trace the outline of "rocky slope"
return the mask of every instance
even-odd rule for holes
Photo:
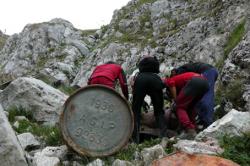
[[[244,132],[249,130],[248,119],[250,108],[250,11],[250,1],[246,0],[131,0],[128,4],[119,10],[115,11],[111,22],[98,30],[81,30],[74,28],[70,22],[57,18],[47,22],[26,25],[21,33],[8,36],[0,32],[0,84],[11,81],[10,85],[0,86],[0,110],[4,125],[0,126],[4,133],[7,129],[13,134],[11,127],[4,127],[9,125],[3,111],[10,111],[15,106],[32,112],[33,119],[29,122],[32,127],[28,127],[26,132],[31,132],[36,125],[32,123],[41,123],[53,126],[57,123],[61,112],[60,108],[68,96],[56,89],[58,83],[68,87],[76,85],[85,86],[90,73],[96,65],[111,60],[115,61],[121,64],[128,76],[136,69],[136,64],[143,55],[154,55],[158,57],[161,63],[161,70],[170,65],[176,67],[191,61],[200,61],[212,64],[218,68],[220,74],[217,82],[216,95],[216,103],[220,106],[219,111],[229,111],[234,108],[245,113],[234,112],[230,114],[210,127],[206,132],[212,131],[219,135],[224,131],[235,131],[244,126]],[[0,158],[1,161],[10,161],[12,156],[16,154],[25,165],[37,165],[43,161],[45,165],[56,165],[60,163],[67,164],[64,153],[69,153],[65,147],[41,148],[35,151],[24,154],[29,163],[23,161],[23,154],[15,137],[11,133],[11,139],[7,141],[0,135],[0,142],[11,142],[10,158]],[[151,161],[166,153],[161,147],[157,146],[145,152],[145,157],[141,157],[138,161],[150,166]],[[24,130],[19,120],[14,120],[13,125],[19,134]],[[125,163],[127,162],[118,160],[113,163]],[[151,153],[160,155],[147,157]],[[96,159],[95,163],[104,163]],[[21,121],[26,118],[21,117]],[[225,125],[225,121],[230,124]],[[229,130],[225,129],[228,125]]]

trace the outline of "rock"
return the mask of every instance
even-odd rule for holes
[[[245,91],[243,95],[243,98],[246,103],[245,105],[245,109],[250,112],[250,85],[246,85],[245,87],[246,87]]]
[[[153,160],[158,159],[164,156],[165,154],[165,152],[162,146],[160,145],[156,145],[150,148],[146,148],[141,151],[141,153],[143,160],[145,166],[150,166]]]
[[[179,150],[189,154],[202,154],[217,155],[223,153],[223,149],[221,148],[220,147],[217,140],[213,139],[212,139],[205,142],[199,142],[188,140],[179,140],[176,144],[172,145]]]
[[[59,158],[55,157],[49,157],[44,155],[40,152],[37,153],[36,152],[33,160],[33,164],[37,166],[60,166],[60,162]]]
[[[28,121],[28,119],[24,116],[15,116],[15,121],[20,121],[24,120]]]
[[[222,118],[218,120],[213,123],[207,128],[198,134],[195,139],[198,140],[200,140],[205,139],[210,137],[214,138],[218,138],[224,135],[235,136],[241,136],[242,134],[250,131],[250,112],[240,112],[236,110],[232,109],[231,111]]]
[[[152,164],[152,166],[175,166],[179,165],[192,166],[208,166],[206,165],[212,166],[216,166],[220,165],[227,166],[238,166],[240,165],[230,160],[225,159],[217,156],[202,154],[189,154],[182,152],[175,152],[177,153],[173,153],[165,157],[158,160],[155,160]]]
[[[60,113],[61,113],[63,104],[67,98],[65,94],[41,81],[34,78],[20,77],[12,82],[0,95],[0,101],[3,105],[6,110],[14,106],[23,108],[28,111],[32,110],[31,112],[35,120],[39,122],[45,122],[54,123],[58,122]]]
[[[66,20],[60,19],[54,19],[50,21],[42,23],[26,25],[24,29],[21,33],[10,36],[6,42],[5,47],[1,50],[0,55],[0,67],[1,65],[0,77],[4,77],[4,74],[10,75],[14,77],[27,76],[33,76],[43,72],[46,67],[52,72],[46,74],[56,79],[56,75],[60,73],[62,75],[67,73],[66,77],[65,82],[69,82],[77,73],[80,61],[82,61],[83,57],[89,55],[89,49],[86,43],[82,41],[81,31],[74,28],[72,24]],[[57,68],[56,63],[61,62],[68,66],[69,70],[62,70]]]
[[[16,137],[15,133],[10,125],[1,105],[0,106],[0,160],[1,166],[10,166],[14,165],[23,166],[28,166],[28,165],[25,159],[23,150],[20,145]]]
[[[23,134],[19,134],[17,137],[23,149],[26,150],[37,148],[41,145],[40,144],[37,140],[33,135],[34,134],[28,133],[21,133]]]
[[[105,164],[102,160],[98,159],[97,159],[92,162],[86,165],[89,166],[104,166]]]
[[[18,122],[20,121],[16,121],[15,123],[14,121],[13,127],[17,128],[15,129],[19,128],[20,123]]]
[[[47,147],[42,150],[41,154],[48,157],[56,157],[60,159],[60,160],[64,160],[65,159],[68,152],[68,149],[66,145],[61,145],[63,146],[55,147]]]
[[[131,162],[117,159],[112,163],[112,166],[133,166],[133,164]]]

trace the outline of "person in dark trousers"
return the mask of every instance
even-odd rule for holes
[[[196,129],[195,118],[197,114],[196,109],[194,109],[195,104],[199,101],[208,90],[209,87],[208,82],[205,77],[197,73],[192,72],[189,72],[181,74],[172,77],[168,77],[164,79],[163,80],[168,89],[169,89],[171,97],[173,98],[173,102],[175,102],[176,108],[176,113],[178,118],[181,125],[184,129],[185,132],[180,137],[180,138],[189,139],[193,139],[196,135]]]
[[[213,66],[212,65],[200,62],[196,62],[194,63],[189,63],[179,67],[172,70],[172,75],[176,75],[181,74],[187,72],[193,72],[201,74],[208,80],[209,85],[209,89],[205,95],[203,97],[197,104],[196,107],[198,112],[199,118],[201,121],[201,123],[204,127],[205,128],[209,126],[213,121],[214,105],[214,89],[215,83],[217,79],[218,75],[218,73],[217,69]]]
[[[163,100],[163,91],[164,85],[161,79],[157,74],[158,72],[159,74],[159,62],[156,57],[149,56],[144,58],[140,61],[138,65],[139,69],[139,72],[136,77],[134,82],[133,91],[133,95],[132,108],[134,115],[134,129],[132,137],[133,141],[138,144],[140,141],[140,128],[141,112],[141,108],[143,104],[144,99],[146,95],[150,96],[153,106],[154,110],[154,114],[157,124],[160,129],[160,134],[163,138],[164,132],[167,127],[164,119]]]
[[[117,64],[111,61],[110,61],[106,63],[101,65],[96,66],[90,77],[88,81],[88,85],[97,84],[99,84],[107,86],[112,88],[115,89],[115,84],[116,80],[119,80],[120,85],[124,96],[128,101],[128,89],[126,77],[124,72],[120,65]]]

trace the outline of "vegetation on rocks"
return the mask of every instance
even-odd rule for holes
[[[8,110],[9,114],[8,118],[11,123],[13,124],[15,121],[15,117],[18,116],[24,116],[29,120],[22,120],[18,121],[19,125],[16,126],[18,127],[13,127],[17,133],[18,132],[19,134],[27,132],[30,132],[36,136],[38,136],[41,140],[45,142],[45,144],[49,146],[53,146],[62,145],[63,143],[62,137],[59,128],[56,126],[49,126],[41,125],[34,121],[31,111],[29,111],[25,109],[20,107],[21,108],[15,107],[13,107]]]
[[[98,30],[96,29],[90,29],[86,30],[82,30],[81,32],[81,36],[84,36],[82,37],[92,35]]]
[[[245,27],[246,20],[244,18],[235,28],[231,33],[229,36],[224,48],[224,54],[223,58],[222,58],[217,62],[216,67],[220,69],[223,67],[225,59],[227,58],[229,54],[238,44],[242,39],[245,33],[246,32]]]
[[[231,160],[241,165],[242,166],[248,166],[250,162],[250,133],[246,133],[248,134],[243,134],[245,135],[240,137],[238,136],[230,137],[226,135],[225,136],[221,138],[220,143],[224,149],[224,151],[220,156]]]
[[[244,90],[244,81],[241,79],[239,78],[232,81],[227,85],[223,85],[222,83],[219,83],[219,87],[218,87],[216,92],[215,99],[217,104],[221,104],[223,101],[224,100],[230,100],[228,101],[232,102],[234,108],[238,108],[245,104],[242,98],[242,97]]]
[[[0,37],[0,51],[2,49],[6,41],[7,37],[1,36]]]
[[[229,37],[227,43],[226,43],[224,51],[226,57],[229,53],[230,53],[237,44],[241,41],[243,36],[244,36],[245,32],[245,25],[246,21],[244,18],[244,20],[240,22],[232,32]]]
[[[42,140],[44,141],[47,146],[56,146],[64,144],[62,138],[61,133],[58,127],[45,126],[37,124],[38,123],[28,121],[26,120],[22,120],[18,122],[20,123],[19,124],[17,128],[14,127],[14,128],[17,132],[21,134],[21,133],[30,132],[36,136],[37,136]]]
[[[103,157],[102,159],[105,163],[107,165],[112,165],[112,163],[114,159],[118,159],[126,161],[131,161],[135,160],[135,153],[140,153],[144,148],[148,148],[153,146],[157,144],[160,144],[161,140],[162,139],[157,138],[151,139],[146,140],[140,144],[129,143],[128,145],[113,155],[108,157]],[[173,152],[174,150],[173,146],[172,145],[177,142],[171,142],[166,146],[165,151],[168,154]],[[86,164],[96,159],[97,158],[86,157],[85,156],[81,162],[82,164]]]

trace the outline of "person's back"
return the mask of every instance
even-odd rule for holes
[[[133,90],[133,97],[132,108],[134,115],[134,125],[133,140],[137,143],[141,142],[140,141],[139,134],[140,129],[141,109],[145,96],[148,95],[150,96],[154,109],[154,113],[157,124],[161,131],[161,136],[164,136],[163,135],[166,130],[166,124],[164,120],[163,101],[163,91],[164,85],[161,79],[157,74],[158,72],[159,74],[159,61],[154,57],[144,57],[140,62],[138,68],[139,68],[139,72],[137,75],[135,79]]]
[[[120,65],[113,63],[110,62],[108,63],[96,66],[89,79],[88,84],[89,85],[95,84],[99,84],[107,86],[112,88],[115,89],[115,81],[118,79],[123,93],[127,100],[128,98],[128,90],[126,78],[125,74],[123,70]]]
[[[210,69],[214,67],[212,65],[200,62],[195,62],[193,63],[188,63],[183,65],[179,67],[174,69],[175,74],[177,75],[182,74],[188,72],[193,72],[201,74],[201,73],[205,72],[205,71]]]
[[[177,75],[188,72],[193,72],[201,74],[208,80],[209,84],[209,89],[197,105],[196,107],[199,111],[199,116],[204,127],[206,127],[210,125],[213,121],[214,103],[214,86],[218,76],[218,72],[216,68],[213,66],[212,65],[200,62],[196,62],[194,63],[189,63],[181,66],[177,68],[172,70],[172,76]]]
[[[111,80],[114,83],[114,82],[118,77],[122,70],[122,69],[119,65],[115,64],[101,64],[103,65],[96,66],[96,67],[93,72],[93,73],[90,78],[90,80],[91,80],[98,77],[106,77],[106,78]],[[114,84],[113,85],[112,87],[114,88]]]

